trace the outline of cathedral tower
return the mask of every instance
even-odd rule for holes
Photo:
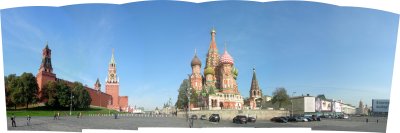
[[[190,77],[191,79],[190,80],[192,88],[196,90],[198,92],[202,90],[202,76],[200,71],[201,67],[201,62],[199,58],[197,57],[197,53],[195,50],[195,54],[191,62],[192,71],[192,75]]]
[[[204,73],[205,79],[206,77],[206,82],[205,86],[208,88],[216,88],[218,85],[219,87],[219,82],[217,82],[218,76],[218,71],[217,71],[219,64],[219,56],[218,51],[215,40],[216,32],[214,28],[211,31],[211,40],[209,48],[206,59],[206,63]]]
[[[116,65],[114,57],[114,51],[113,49],[111,59],[109,63],[108,74],[108,76],[106,80],[106,84],[105,89],[106,87],[106,93],[112,96],[112,100],[110,104],[111,104],[112,108],[118,110],[119,108],[119,79],[116,72]]]
[[[235,87],[236,83],[233,75],[232,70],[234,62],[233,58],[230,56],[225,47],[224,53],[220,58],[219,65],[220,63],[219,70],[219,74],[220,87],[224,93],[236,93],[235,91]]]
[[[51,49],[49,49],[48,44],[48,42],[45,47],[42,51],[42,61],[40,66],[39,71],[36,76],[37,81],[39,90],[38,91],[39,98],[41,98],[42,94],[42,89],[45,84],[49,81],[56,81],[56,74],[53,73],[53,70],[51,62]]]

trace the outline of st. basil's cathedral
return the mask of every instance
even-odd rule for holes
[[[202,63],[198,57],[196,52],[191,62],[192,72],[190,76],[190,85],[193,90],[199,95],[197,104],[191,104],[189,108],[201,108],[210,110],[231,109],[243,109],[245,104],[242,96],[238,90],[238,86],[236,81],[238,74],[238,69],[234,65],[234,60],[225,47],[224,52],[220,57],[217,47],[215,38],[216,34],[216,30],[213,28],[211,31],[211,40],[207,55],[206,56],[206,63],[204,69],[204,75],[201,74],[201,67]],[[255,71],[253,68],[253,78],[252,84],[250,90],[250,96],[249,100],[246,104],[251,109],[255,109],[257,100],[261,99],[262,95],[261,90],[258,85],[258,82],[255,77]]]

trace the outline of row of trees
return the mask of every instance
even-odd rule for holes
[[[271,100],[271,101],[266,102],[262,103],[262,106],[265,107],[275,107],[280,108],[286,105],[290,104],[289,96],[287,93],[286,89],[282,87],[278,87],[273,93],[273,96]],[[186,108],[188,104],[187,90],[190,86],[189,80],[188,79],[184,79],[181,84],[178,90],[178,97],[176,102],[175,105],[178,108]],[[196,105],[200,99],[198,98],[202,98],[195,92],[197,91],[192,90],[190,99],[190,103]],[[205,96],[202,90],[202,92],[201,96]]]
[[[21,106],[25,105],[26,108],[28,108],[29,104],[33,104],[43,100],[46,106],[54,108],[61,108],[70,107],[71,101],[71,97],[73,107],[80,108],[89,108],[91,101],[90,95],[80,82],[75,82],[70,85],[63,81],[49,81],[42,89],[42,93],[41,97],[38,96],[38,92],[39,88],[35,76],[31,73],[23,73],[20,77],[15,74],[11,74],[5,77],[6,107],[12,107],[17,108],[17,106]]]
[[[42,95],[41,100],[44,101],[45,105],[49,107],[56,108],[65,108],[70,107],[72,102],[72,107],[77,108],[90,108],[91,98],[89,93],[80,82],[75,82],[70,85],[67,83],[63,81],[49,81],[42,89]]]
[[[32,73],[24,73],[20,76],[16,76],[15,74],[11,74],[7,76],[5,76],[5,84],[6,102],[6,106],[9,107],[13,107],[16,109],[17,106],[21,106],[25,105],[27,109],[29,104],[32,104],[38,102],[38,95],[37,97],[38,91],[38,87],[35,76],[34,77]]]

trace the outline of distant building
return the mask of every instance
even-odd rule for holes
[[[315,101],[315,97],[313,96],[309,96],[310,95],[306,96],[302,96],[294,97],[290,98],[290,102],[291,100],[293,104],[288,106],[293,106],[293,110],[291,107],[286,108],[291,112],[293,111],[293,115],[300,115],[315,114],[316,108],[315,110],[316,105],[315,107],[316,102]]]
[[[372,99],[372,106],[371,115],[378,116],[386,116],[388,115],[389,105],[389,99]]]
[[[342,112],[345,114],[353,115],[356,114],[356,107],[349,104],[342,104]]]
[[[271,101],[272,97],[272,96],[265,95],[263,96],[262,97],[263,102],[266,102]]]

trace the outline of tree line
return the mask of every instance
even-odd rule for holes
[[[15,74],[11,74],[5,77],[6,107],[12,107],[17,108],[17,106],[24,106],[28,108],[30,104],[34,104],[40,102],[44,102],[45,106],[58,109],[68,108],[71,107],[71,99],[72,101],[72,107],[77,108],[90,108],[91,98],[89,93],[82,84],[83,83],[76,82],[69,84],[66,82],[61,80],[59,81],[50,81],[45,84],[42,89],[41,96],[39,98],[39,88],[37,83],[36,78],[32,73],[26,73],[24,72],[20,77]]]

